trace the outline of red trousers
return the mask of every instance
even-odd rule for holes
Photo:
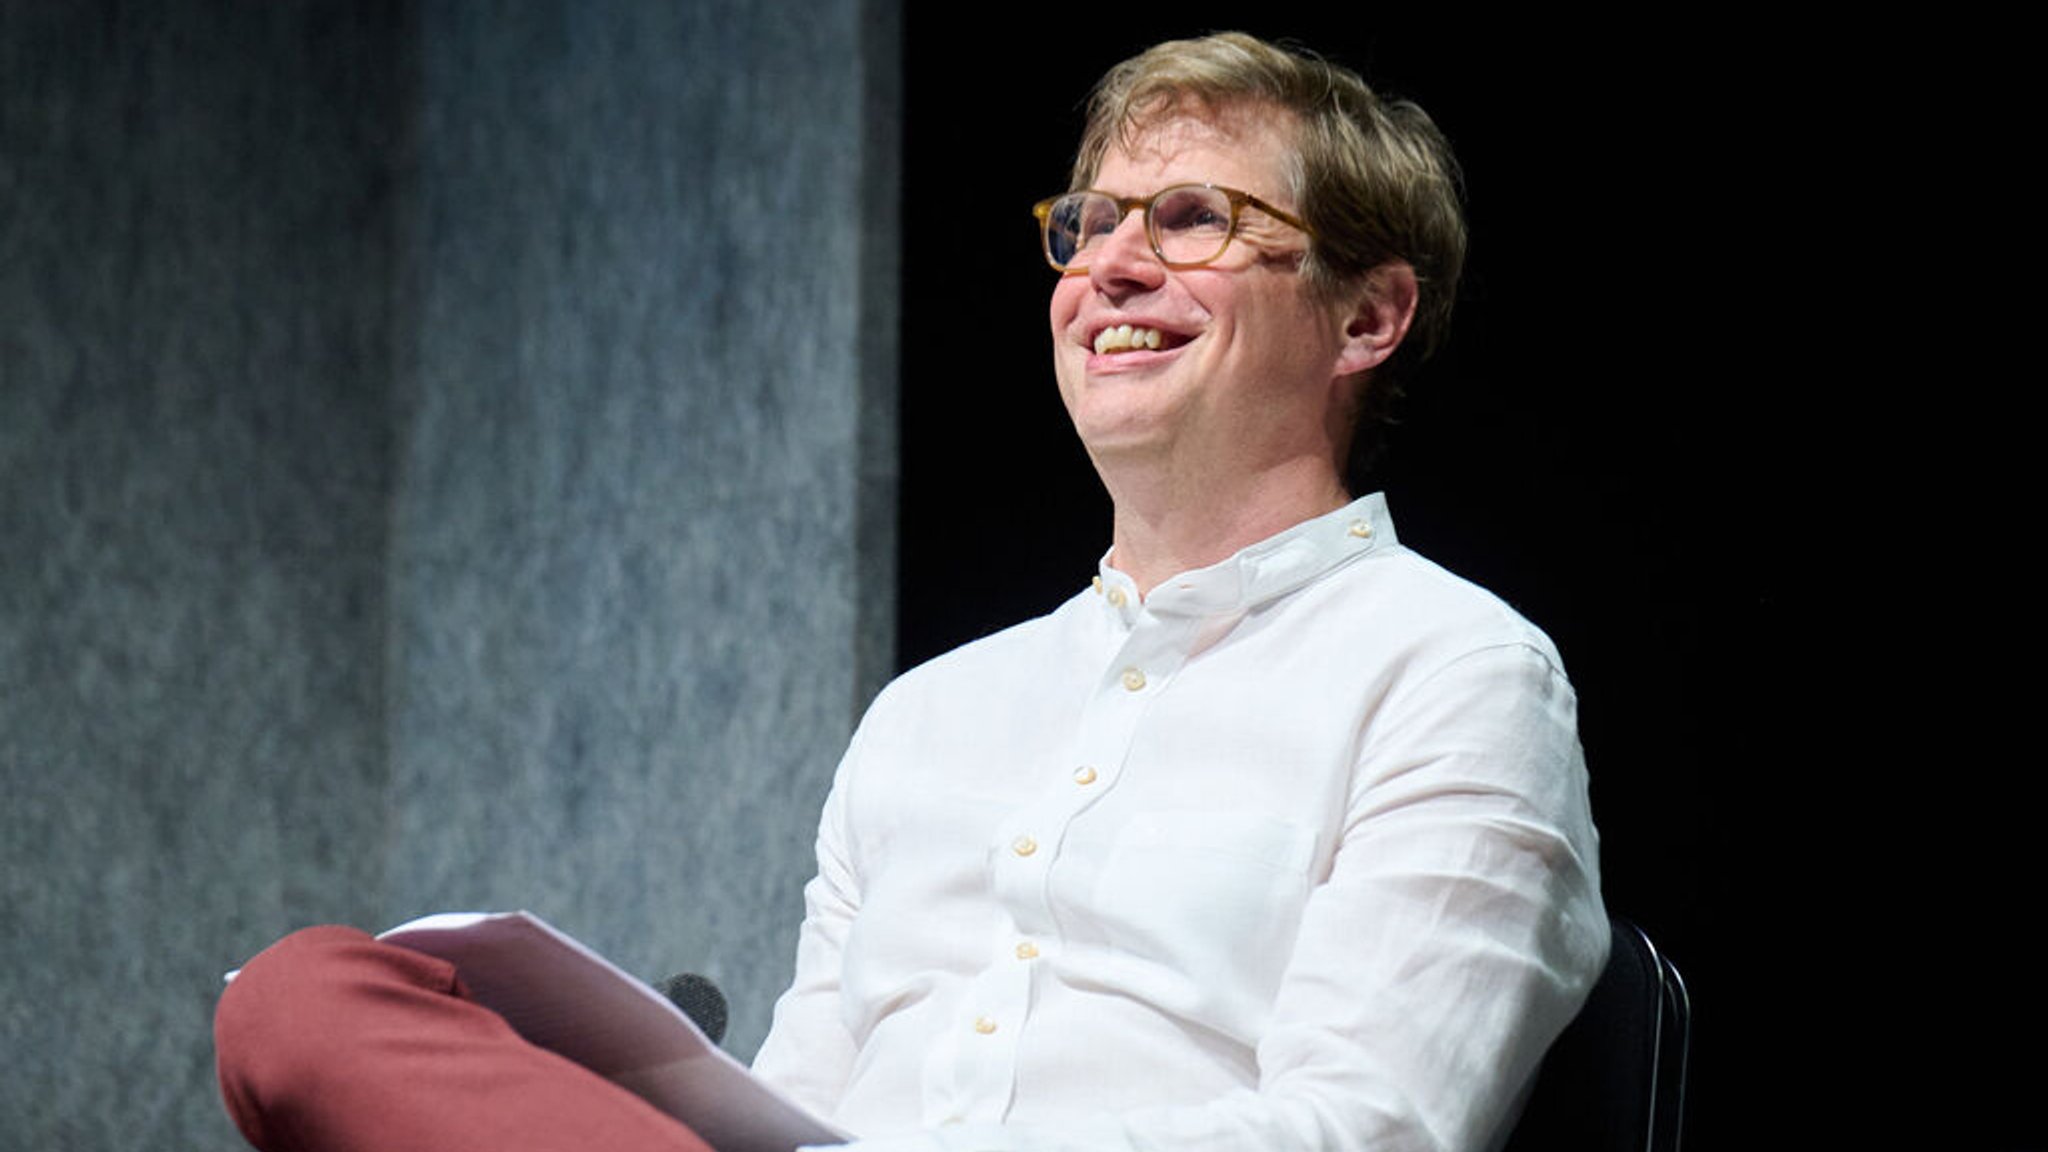
[[[522,1040],[502,1018],[471,1000],[450,963],[381,942],[357,929],[329,926],[295,932],[254,958],[224,992],[215,1017],[216,1063],[227,1110],[248,1141],[267,1152],[580,1152],[712,1152],[683,1125],[590,1071]]]

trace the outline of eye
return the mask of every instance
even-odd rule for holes
[[[1230,221],[1230,203],[1225,195],[1212,189],[1191,187],[1170,190],[1159,197],[1153,206],[1155,226],[1162,231],[1176,233],[1227,231]]]
[[[1103,196],[1087,196],[1076,206],[1074,228],[1077,235],[1083,238],[1096,238],[1107,235],[1115,231],[1120,221],[1121,214],[1120,207],[1113,201]]]

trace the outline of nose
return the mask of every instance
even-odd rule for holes
[[[1150,244],[1143,209],[1137,209],[1127,213],[1112,233],[1095,246],[1089,257],[1087,274],[1097,291],[1113,296],[1157,287],[1164,279],[1166,269]]]

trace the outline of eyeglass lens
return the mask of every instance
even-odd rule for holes
[[[1145,207],[1148,235],[1160,259],[1172,264],[1200,264],[1215,259],[1230,242],[1233,207],[1226,192],[1197,184],[1163,189]],[[1117,200],[1098,192],[1078,192],[1059,198],[1048,212],[1045,231],[1048,254],[1062,268],[1084,267],[1092,254],[1120,223],[1126,211]]]

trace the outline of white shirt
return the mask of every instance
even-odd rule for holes
[[[1500,601],[1401,547],[1377,494],[1161,585],[1146,598],[1105,560],[1096,583],[1051,614],[965,646],[905,674],[876,698],[842,762],[823,813],[793,986],[780,1000],[756,1071],[862,1138],[863,1152],[940,1149],[1248,1151],[1484,1149],[1498,1142],[1543,1051],[1576,1010],[1604,962],[1608,939],[1572,693],[1550,641]]]

